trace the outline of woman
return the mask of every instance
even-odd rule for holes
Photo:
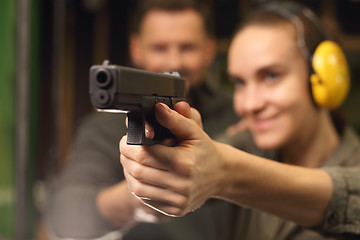
[[[256,12],[248,18],[235,34],[229,50],[228,64],[228,72],[235,86],[234,101],[235,111],[241,116],[249,134],[241,133],[226,141],[237,148],[213,141],[206,136],[192,119],[200,122],[197,114],[184,103],[177,104],[173,111],[161,103],[156,106],[157,120],[177,136],[178,144],[172,147],[160,146],[142,147],[126,146],[126,137],[120,141],[121,161],[129,187],[133,193],[147,205],[170,216],[182,216],[199,207],[209,198],[220,198],[239,205],[234,222],[233,237],[241,239],[326,239],[321,233],[332,234],[337,237],[356,238],[360,233],[360,225],[356,213],[359,209],[359,189],[360,143],[353,130],[343,124],[337,124],[329,109],[342,103],[344,93],[336,104],[322,101],[324,97],[316,95],[317,86],[310,87],[309,81],[316,84],[317,77],[310,77],[311,71],[309,64],[313,51],[324,39],[321,26],[313,21],[314,16],[309,16],[309,10],[291,6],[283,8],[279,10],[271,6]],[[246,153],[247,152],[278,160],[272,161]],[[343,57],[339,56],[335,61],[344,62]]]

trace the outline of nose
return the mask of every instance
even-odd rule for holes
[[[259,112],[264,108],[265,104],[265,96],[262,92],[260,87],[255,84],[251,84],[242,89],[244,90],[237,93],[236,92],[237,97],[235,98],[237,99],[235,104],[238,105],[240,114],[242,115],[247,114],[255,114]]]
[[[181,53],[180,49],[176,47],[172,47],[169,52],[167,60],[168,71],[179,71],[182,67],[182,60]]]

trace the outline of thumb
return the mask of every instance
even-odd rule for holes
[[[175,135],[176,138],[180,140],[187,139],[192,139],[196,138],[197,133],[201,132],[201,129],[196,122],[182,115],[174,110],[170,109],[167,105],[162,103],[158,103],[155,107],[157,121]]]

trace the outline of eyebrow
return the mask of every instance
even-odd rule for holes
[[[255,75],[258,76],[260,76],[267,73],[271,71],[278,70],[286,70],[287,68],[280,64],[276,63],[277,64],[273,64],[262,67],[256,71]],[[229,78],[231,82],[235,83],[236,82],[241,82],[245,80],[243,78],[230,73],[227,73],[228,77]]]
[[[262,67],[258,70],[257,71],[257,72],[268,71],[274,69],[283,69],[285,68],[284,65],[276,63],[277,64],[273,64]]]
[[[276,70],[280,70],[283,71],[287,69],[284,65],[278,64],[273,64],[271,65],[270,65],[262,67],[256,71],[256,76],[260,76],[272,71]]]

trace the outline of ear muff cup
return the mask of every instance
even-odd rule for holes
[[[344,101],[348,94],[350,86],[350,79],[349,68],[344,54],[339,45],[332,41],[323,41],[318,46],[313,54],[312,63],[312,67],[314,72],[310,77],[310,81],[314,100],[317,105],[328,109],[337,109]]]

